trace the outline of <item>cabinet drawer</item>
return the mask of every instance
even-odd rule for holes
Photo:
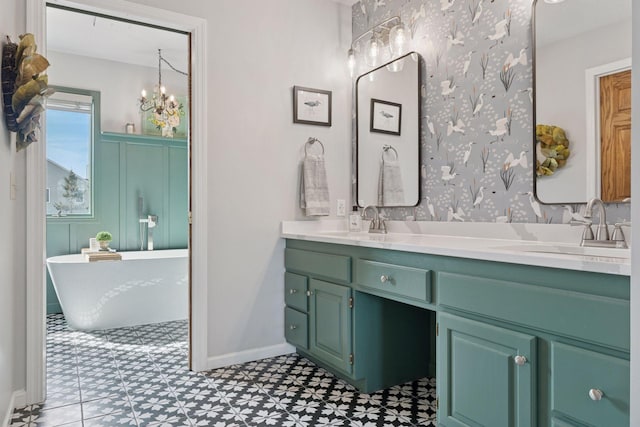
[[[629,425],[629,361],[563,344],[552,342],[551,347],[551,364],[552,410],[559,412],[593,426],[600,426],[604,427]],[[597,389],[603,392],[602,400],[594,401],[589,395],[590,389]]]
[[[309,274],[315,276],[336,280],[348,283],[351,283],[351,257],[294,249],[287,248],[285,251],[285,266],[287,270],[292,270]]]
[[[300,312],[286,306],[285,311],[285,337],[288,342],[295,346],[307,349],[308,347],[308,315]]]
[[[629,300],[625,300],[539,286],[453,273],[440,272],[437,276],[437,286],[438,304],[511,322],[623,350],[629,352],[630,320]]]
[[[365,260],[358,260],[356,266],[358,283],[362,286],[398,296],[414,299],[425,302],[431,302],[431,288],[430,271],[416,268]]]
[[[308,287],[308,281],[307,277],[287,272],[285,274],[285,301],[286,305],[306,313],[308,310],[307,304],[308,298],[306,294]]]

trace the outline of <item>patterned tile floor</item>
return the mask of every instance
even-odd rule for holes
[[[68,328],[62,315],[52,315],[47,317],[47,401],[41,404],[14,410],[11,426],[65,426],[69,427],[120,426],[365,426],[435,426],[435,380],[427,378],[370,394],[360,393],[351,386],[306,359],[294,354],[247,363],[201,373],[190,372],[187,368],[187,322],[182,321],[90,332],[73,331]]]

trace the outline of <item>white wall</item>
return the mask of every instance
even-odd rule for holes
[[[585,70],[631,57],[631,21],[602,27],[588,33],[556,43],[539,47],[536,52],[536,61],[537,123],[561,126],[567,133],[570,143],[571,155],[565,167],[558,169],[553,179],[537,179],[538,198],[547,203],[586,202],[594,192],[587,190],[585,179],[587,172],[587,149],[597,150],[597,147],[587,145]]]
[[[283,310],[284,242],[279,238],[280,220],[302,219],[303,215],[298,206],[298,165],[304,152],[303,145],[309,136],[317,136],[325,145],[333,217],[337,198],[350,201],[350,166],[351,86],[344,58],[351,38],[351,11],[349,7],[325,0],[272,0],[268,2],[245,0],[196,1],[178,4],[170,0],[136,0],[140,3],[208,19],[209,121],[210,261],[208,354],[212,358],[284,343]],[[0,259],[0,416],[9,403],[10,393],[25,386],[25,240],[25,152],[15,155],[3,123],[0,127],[0,172],[17,171],[18,201],[8,203],[8,175],[0,181]],[[292,124],[292,86],[297,85],[333,90],[333,127]],[[25,1],[11,0],[3,3],[0,27],[13,36],[24,31]],[[51,81],[60,84],[64,79],[55,80],[58,70],[72,63],[61,61],[52,68]],[[106,81],[119,86],[123,82],[112,75],[99,74]],[[136,82],[134,96],[140,91]]]
[[[24,193],[24,183],[25,157],[23,152],[16,154],[14,139],[7,130],[3,114],[0,118],[0,237],[0,311],[0,423],[4,421],[14,391],[24,387],[25,379],[24,360],[26,348],[24,339],[25,311],[24,277],[25,273],[24,250],[25,231],[23,219],[25,202]],[[18,34],[24,32],[24,10],[22,5],[16,2],[3,2],[0,18],[0,37],[4,46],[5,35],[9,35],[15,42]],[[12,173],[16,176],[17,192],[17,200],[10,200],[10,177]]]
[[[640,374],[640,252],[637,245],[632,248],[631,297],[631,328],[630,332],[631,348],[631,367],[630,382],[631,386],[630,407],[631,414],[630,425],[635,427],[640,425]],[[640,73],[634,72],[632,76],[632,89],[633,93],[632,106],[632,122],[636,124],[632,133],[632,159],[632,182],[640,183],[640,156],[636,154],[640,152],[640,132],[637,131],[637,127],[640,122]],[[632,229],[632,241],[640,242],[640,202],[640,185],[632,185],[631,217],[635,225]],[[640,8],[636,1],[632,11],[633,17],[633,39],[636,41],[640,40]],[[632,68],[636,70],[640,69],[640,43],[633,43],[633,63]]]
[[[177,2],[170,0],[135,0],[141,3],[208,19],[209,154],[209,318],[208,353],[211,358],[284,343],[283,321],[284,242],[279,238],[280,220],[301,219],[303,214],[298,207],[299,163],[303,154],[303,145],[309,136],[316,136],[325,144],[332,212],[335,216],[335,199],[350,199],[350,148],[351,104],[350,80],[345,60],[351,37],[351,11],[349,7],[325,0],[233,0]],[[292,85],[333,90],[333,125],[329,127],[296,124],[292,122]]]
[[[158,81],[158,69],[153,67],[146,67],[101,59],[84,57],[66,53],[49,51],[47,57],[51,64],[48,74],[51,84],[75,88],[101,91],[101,117],[102,131],[115,132],[124,132],[125,123],[135,123],[136,133],[140,133],[141,127],[141,116],[139,112],[138,103],[141,89],[145,88],[149,94]],[[177,96],[186,95],[188,90],[187,77],[173,71],[164,66],[162,73],[163,85],[167,86],[168,94],[173,94]],[[188,43],[185,35],[185,56],[187,55]]]

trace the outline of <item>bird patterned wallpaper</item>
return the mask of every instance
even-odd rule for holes
[[[426,66],[422,76],[421,203],[415,208],[383,208],[383,214],[390,219],[403,220],[409,217],[419,220],[453,221],[565,223],[582,216],[585,205],[542,205],[533,197],[533,123],[532,90],[533,80],[531,26],[532,0],[362,0],[353,6],[352,26],[354,39],[385,19],[398,15],[410,31],[410,49],[421,54]],[[608,223],[630,219],[629,204],[612,204],[607,207]],[[358,63],[362,65],[366,38],[355,47]],[[360,65],[358,74],[369,71]]]

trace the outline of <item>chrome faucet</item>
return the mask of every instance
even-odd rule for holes
[[[387,233],[386,226],[384,219],[380,218],[379,212],[376,206],[372,205],[367,205],[363,210],[362,214],[362,218],[365,220],[369,219],[366,214],[369,209],[372,209],[374,213],[374,217],[370,219],[371,223],[370,221],[369,233]]]
[[[592,198],[587,204],[585,209],[584,220],[577,220],[571,221],[571,225],[584,225],[585,229],[582,236],[580,246],[626,248],[628,247],[623,233],[621,227],[626,226],[631,226],[630,222],[616,223],[614,226],[614,231],[611,239],[606,221],[606,213],[604,204],[600,198]],[[599,220],[596,231],[595,236],[591,228],[592,223],[593,209],[597,204]]]
[[[147,218],[140,218],[139,221],[140,224],[146,224],[147,232],[147,250],[151,251],[154,249],[153,234],[153,230],[157,225],[158,218],[157,215],[147,215]],[[142,230],[141,233],[142,235]]]
[[[610,239],[609,233],[606,221],[606,213],[604,204],[602,200],[598,198],[592,198],[588,203],[585,210],[584,218],[591,220],[593,213],[593,208],[597,203],[598,209],[599,223],[596,230],[595,239],[597,241],[609,241]]]

